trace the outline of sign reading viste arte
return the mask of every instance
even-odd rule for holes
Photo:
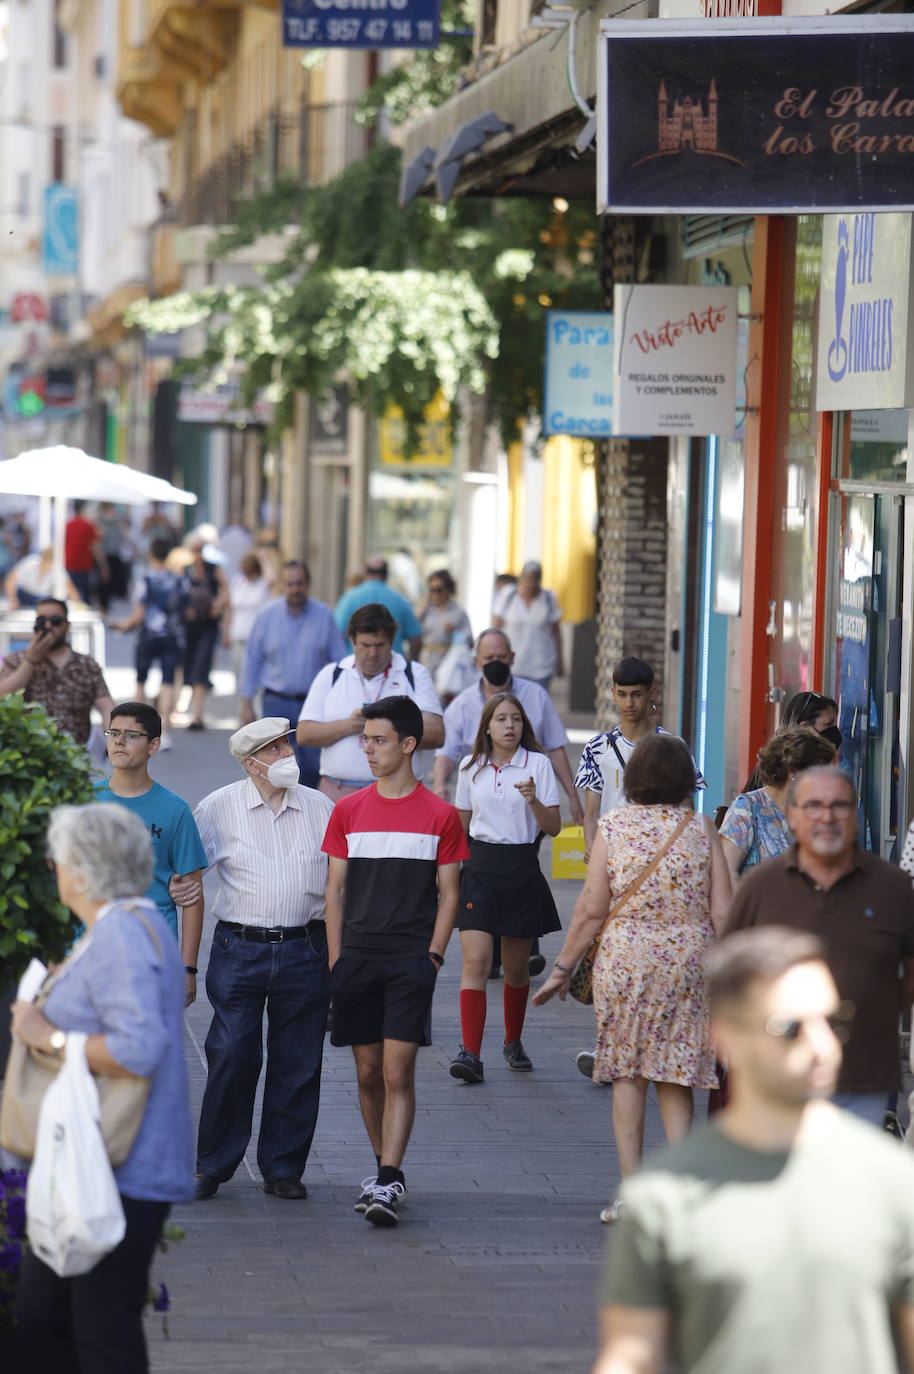
[[[615,383],[614,434],[619,435],[733,435],[736,427],[737,335],[738,291],[733,287],[616,285],[614,293],[615,333]]]

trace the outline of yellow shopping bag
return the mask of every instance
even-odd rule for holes
[[[586,878],[587,868],[584,860],[585,844],[583,827],[570,825],[562,828],[552,842],[552,871],[551,875],[553,879],[573,879],[582,880]]]

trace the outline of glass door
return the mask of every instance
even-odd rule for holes
[[[901,495],[844,493],[837,498],[840,504],[835,595],[834,686],[843,738],[840,761],[853,777],[859,800],[859,836],[862,846],[887,858],[893,856],[898,833],[899,757],[899,697],[901,681],[901,611],[904,502]]]

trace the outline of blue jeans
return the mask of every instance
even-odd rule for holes
[[[197,1171],[225,1182],[239,1166],[251,1137],[255,1095],[263,1060],[263,1013],[267,1011],[267,1061],[257,1159],[263,1179],[300,1178],[307,1162],[318,1114],[323,1046],[329,1005],[329,981],[326,936],[320,922],[306,936],[273,944],[250,941],[219,923],[214,934],[206,979],[207,992],[214,1014],[205,1044],[209,1074],[202,1103],[198,1140]]]
[[[888,1105],[889,1094],[885,1092],[870,1093],[846,1091],[835,1093],[831,1099],[834,1104],[854,1115],[859,1119],[881,1128]]]
[[[320,776],[319,769],[320,749],[298,745],[294,739],[294,733],[303,702],[305,697],[289,696],[263,689],[262,709],[264,717],[275,716],[289,718],[293,733],[292,743],[299,764],[300,782],[304,785],[315,789],[319,788]]]

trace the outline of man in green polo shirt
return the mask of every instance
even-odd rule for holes
[[[661,1374],[672,1360],[678,1374],[896,1374],[914,1370],[914,1161],[901,1146],[826,1100],[834,1088],[842,1052],[838,1039],[847,1013],[826,965],[822,942],[805,932],[773,926],[727,936],[712,954],[709,987],[713,1035],[730,1072],[731,1102],[712,1121],[652,1159],[623,1186],[604,1287],[603,1349],[594,1374]]]
[[[774,923],[809,931],[821,938],[840,997],[855,1008],[837,1086],[836,1103],[875,1125],[882,1126],[889,1094],[900,1089],[899,1013],[911,1004],[914,991],[914,888],[907,873],[859,847],[857,840],[857,797],[850,775],[831,766],[808,769],[794,779],[787,792],[787,817],[796,842],[785,854],[757,866],[737,887],[727,919],[726,932]]]

